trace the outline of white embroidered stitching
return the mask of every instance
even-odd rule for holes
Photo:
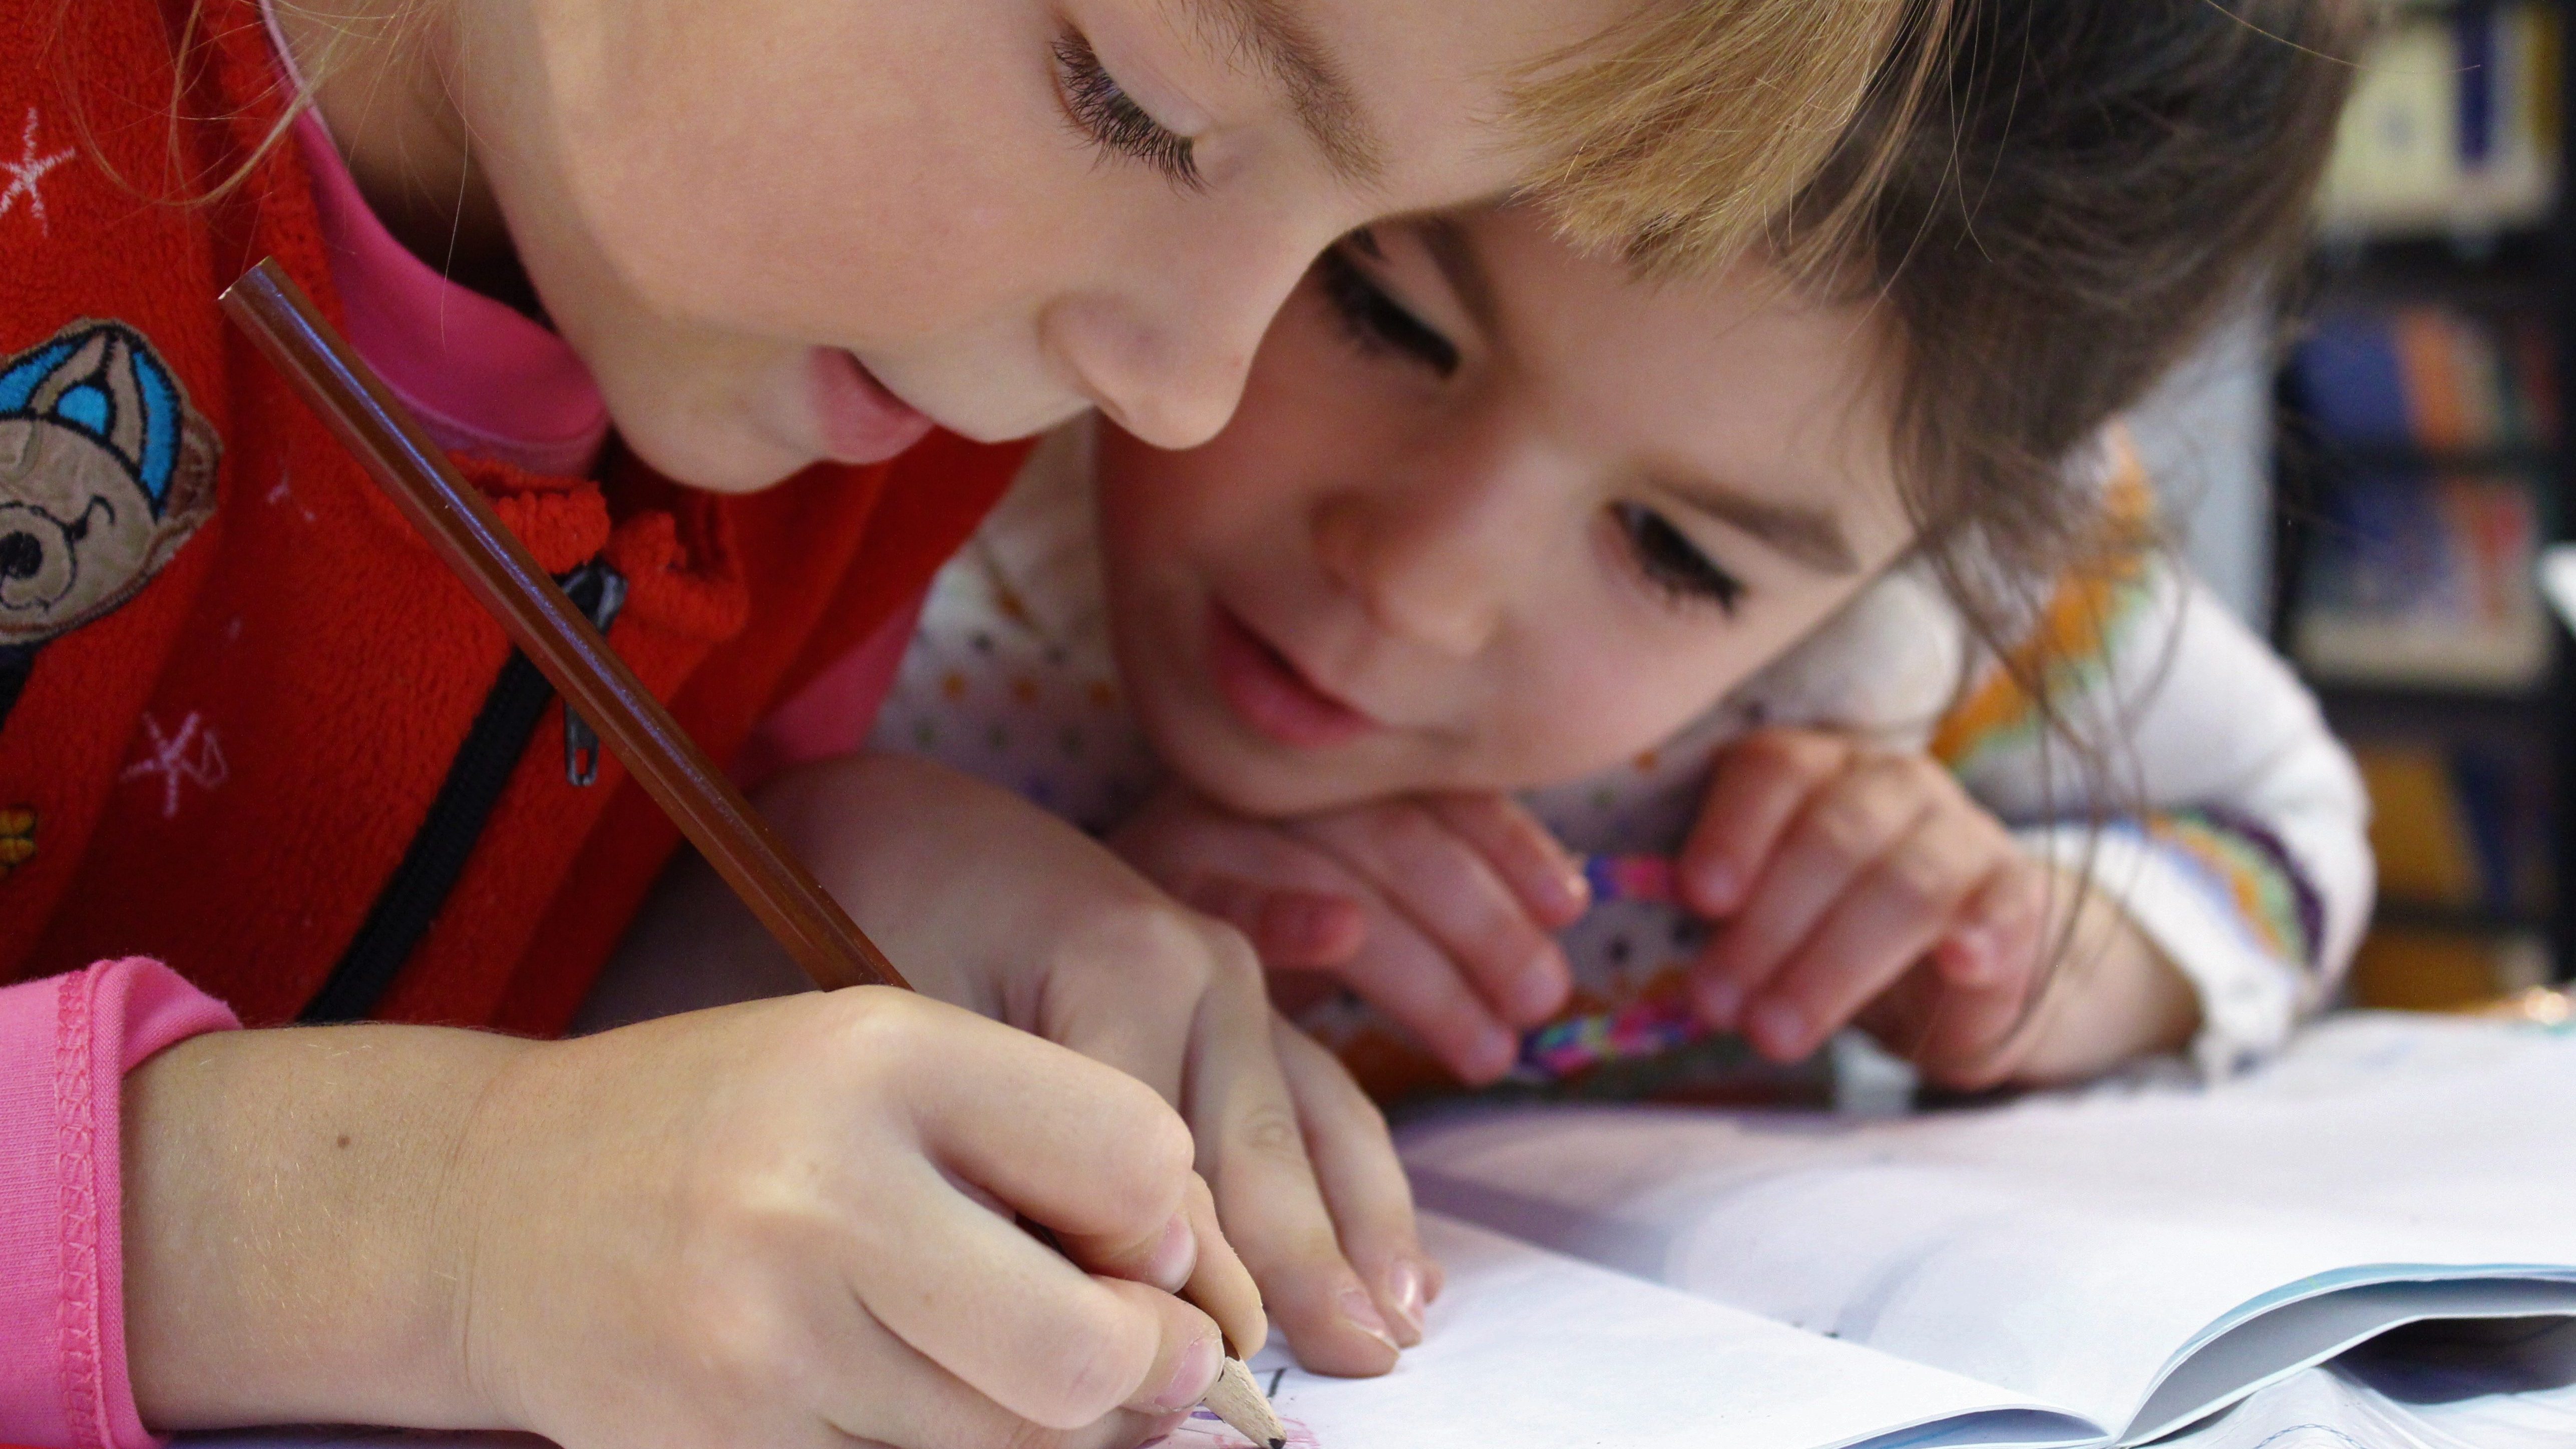
[[[29,213],[37,223],[41,235],[50,236],[49,217],[39,184],[48,173],[74,158],[76,151],[70,147],[43,158],[37,154],[37,134],[40,122],[38,108],[29,107],[22,137],[22,158],[17,162],[0,161],[0,171],[9,174],[9,184],[0,191],[0,219],[10,214],[21,196],[27,200]]]
[[[264,502],[272,506],[284,503],[292,503],[305,522],[310,523],[317,521],[317,516],[313,510],[303,505],[291,492],[291,472],[282,471],[278,483],[264,495]]]
[[[174,819],[181,803],[183,782],[191,782],[210,792],[226,784],[230,770],[215,733],[198,712],[188,713],[175,736],[166,735],[153,716],[147,713],[142,722],[149,737],[148,758],[133,763],[118,777],[121,783],[154,776],[162,778],[165,793],[163,812],[165,819]]]

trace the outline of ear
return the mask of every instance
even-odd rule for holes
[[[99,384],[98,374],[109,361],[116,330],[105,324],[90,324],[82,331],[57,338],[69,348],[55,365],[37,380],[24,409],[34,415],[70,423],[104,439],[113,426],[115,409],[112,395]]]
[[[175,463],[161,509],[164,531],[173,540],[172,547],[215,512],[221,445],[211,425],[191,409],[186,409],[177,442]]]
[[[213,427],[180,397],[166,490],[158,502],[159,512],[145,573],[156,573],[216,511],[221,445]]]

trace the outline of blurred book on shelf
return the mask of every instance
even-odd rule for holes
[[[2548,896],[2545,820],[2519,760],[2472,741],[2362,740],[2352,745],[2371,803],[2370,844],[2379,865],[2379,898],[2396,912],[2413,907],[2502,921],[2536,919]]]
[[[2543,983],[2551,978],[2551,953],[2542,932],[2551,894],[2545,803],[2532,787],[2527,763],[2479,742],[2370,739],[2352,743],[2371,801],[2370,843],[2379,868],[2379,909],[2352,968],[2350,994],[2357,1006],[2412,1010],[2458,1010]]]
[[[2448,457],[2550,447],[2558,434],[2556,376],[2550,335],[2539,318],[2483,316],[2445,305],[2422,303],[2390,306],[2346,304],[2319,314],[2292,357],[2293,382],[2323,445],[2366,455],[2400,449]]]
[[[2537,930],[2493,933],[2448,928],[2380,925],[2372,929],[2353,960],[2348,994],[2353,1005],[2369,1009],[2443,1011],[2471,1008],[2535,988],[2552,978],[2551,958],[2545,942]]]
[[[2533,576],[2542,535],[2532,490],[2518,479],[2386,472],[2347,480],[2319,499],[2310,556],[2303,572],[2291,644],[2298,663],[2321,682],[2415,688],[2521,691],[2537,685],[2549,670],[2552,640]]]
[[[2340,126],[2319,199],[2319,228],[2329,239],[2488,234],[2542,223],[2554,202],[2559,137],[2561,21],[2556,6],[2527,0],[2520,3],[2399,12],[2367,51]]]

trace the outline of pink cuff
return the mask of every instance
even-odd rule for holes
[[[48,1449],[144,1449],[158,1442],[141,1423],[127,1370],[121,1248],[120,1110],[122,1074],[166,1046],[202,1032],[239,1027],[231,1011],[157,962],[134,957],[0,990],[0,1440]]]

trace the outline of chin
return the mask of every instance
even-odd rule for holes
[[[1235,814],[1255,819],[1285,819],[1342,809],[1403,792],[1394,788],[1375,788],[1350,780],[1323,760],[1277,759],[1265,751],[1248,751],[1225,747],[1171,750],[1158,746],[1158,752],[1178,777],[1194,791]]]
[[[709,492],[728,494],[757,493],[787,480],[817,460],[782,448],[757,430],[742,424],[628,427],[622,417],[612,416],[618,439],[627,450],[658,473],[676,483]]]

